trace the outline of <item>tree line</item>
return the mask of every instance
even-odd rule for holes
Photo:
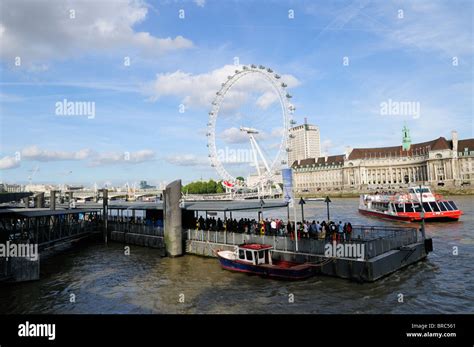
[[[225,193],[225,189],[222,184],[222,180],[218,181],[211,179],[207,181],[200,180],[192,182],[182,187],[182,192],[190,194],[212,194]],[[238,180],[245,180],[241,177],[237,177]]]

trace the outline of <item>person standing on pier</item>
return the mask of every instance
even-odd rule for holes
[[[326,224],[324,221],[321,223],[320,230],[319,239],[322,240],[326,240]]]
[[[341,242],[343,241],[344,237],[344,227],[341,220],[340,222],[339,220],[338,229],[338,241]]]
[[[286,229],[286,233],[292,240],[293,238],[292,233],[294,229],[290,220],[289,219],[287,225]]]
[[[337,240],[337,227],[334,222],[330,221],[329,223],[329,227],[330,237],[332,242],[336,242]]]
[[[309,230],[307,222],[303,222],[303,229],[302,227],[303,234],[303,238],[309,238]]]
[[[272,235],[276,235],[277,227],[277,223],[273,218],[270,223],[271,236]]]
[[[352,226],[350,222],[347,224],[346,231],[346,235],[347,241],[351,241],[352,237]]]

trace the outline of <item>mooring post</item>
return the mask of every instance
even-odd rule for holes
[[[166,186],[164,197],[164,205],[165,223],[164,236],[167,255],[173,257],[183,255],[182,242],[182,212],[180,204],[181,194],[181,180],[175,180]]]
[[[50,193],[50,210],[55,210],[56,208],[56,192],[58,191],[54,190],[51,190]]]
[[[45,204],[44,203],[45,197],[44,199],[45,193],[43,192],[39,193],[34,197],[35,202],[34,203],[34,207],[37,208],[43,208]]]
[[[103,208],[104,228],[104,241],[107,245],[108,241],[108,191],[107,189],[103,189],[102,192],[103,204]]]
[[[423,190],[422,185],[419,186],[420,192],[420,197],[421,213],[420,211],[421,219],[421,229],[420,229],[422,237],[423,243],[425,239],[425,215],[423,203]]]
[[[75,208],[75,203],[73,195],[73,191],[70,191],[66,193],[67,195],[67,202],[69,206],[69,208]]]

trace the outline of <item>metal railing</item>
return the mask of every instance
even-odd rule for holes
[[[369,259],[404,246],[418,242],[418,233],[416,228],[394,228],[374,227],[354,226],[351,240],[339,242],[337,244],[348,244],[355,245],[359,244],[364,246],[365,259]],[[296,242],[292,238],[284,236],[255,235],[251,234],[228,232],[216,231],[194,230],[188,229],[186,233],[187,239],[196,241],[207,242],[230,245],[237,245],[245,243],[252,243],[267,244],[273,246],[275,251],[290,252],[296,252]],[[298,253],[303,253],[319,255],[324,255],[326,245],[331,242],[327,240],[311,239],[298,239]]]

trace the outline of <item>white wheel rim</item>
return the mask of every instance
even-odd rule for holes
[[[277,154],[270,164],[270,172],[266,171],[251,185],[247,188],[255,188],[263,182],[267,182],[273,180],[273,173],[277,168],[282,167],[284,161],[288,167],[288,136],[291,119],[295,109],[293,105],[288,100],[286,87],[282,86],[283,81],[275,76],[275,72],[269,72],[267,68],[246,66],[240,69],[231,76],[221,87],[212,103],[212,108],[209,113],[209,117],[207,129],[209,156],[211,164],[216,170],[222,179],[234,183],[237,181],[235,177],[227,171],[222,162],[218,159],[216,143],[216,134],[215,129],[220,107],[228,91],[243,77],[252,74],[258,74],[264,77],[271,86],[278,96],[280,104],[283,124],[283,134],[280,143],[279,149]]]

